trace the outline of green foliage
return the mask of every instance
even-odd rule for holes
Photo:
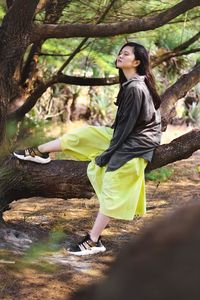
[[[67,236],[61,231],[52,231],[49,236],[48,240],[36,243],[35,243],[28,249],[23,257],[17,262],[16,266],[20,271],[22,268],[31,267],[29,266],[35,264],[35,267],[39,268],[39,269],[47,272],[51,272],[55,271],[56,267],[54,264],[49,264],[45,258],[45,257],[51,255],[56,252],[60,249],[60,242]]]
[[[15,135],[12,142],[15,144],[15,148],[22,148],[27,147],[27,145],[33,146],[38,145],[42,143],[46,142],[50,139],[49,135],[47,138],[46,134],[50,129],[52,125],[49,121],[40,119],[36,118],[38,117],[34,114],[34,110],[32,110],[29,114],[29,116],[25,117],[18,125],[18,127],[15,132]]]
[[[6,127],[6,133],[9,140],[13,139],[15,137],[16,133],[17,123],[14,121],[9,121],[11,122],[7,122]]]
[[[200,102],[193,102],[191,106],[187,111],[186,109],[183,117],[183,118],[187,120],[188,122],[192,123],[192,124],[197,126],[200,127]]]
[[[164,167],[157,169],[150,172],[146,174],[145,175],[146,180],[154,181],[158,182],[162,182],[166,181],[172,177],[174,171],[170,168]]]
[[[4,15],[5,17],[6,12],[5,1],[3,1],[1,0],[0,3],[0,22],[2,22]]]
[[[95,90],[93,87],[90,92],[90,103],[89,107],[91,111],[91,116],[89,121],[93,124],[98,125],[96,124],[103,125],[111,125],[113,122],[116,109],[114,105],[115,98],[116,94],[116,88],[114,87],[103,87],[105,88],[100,88]]]

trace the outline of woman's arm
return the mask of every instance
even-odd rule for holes
[[[120,147],[127,138],[134,128],[140,113],[142,104],[142,91],[138,89],[135,87],[130,87],[126,92],[124,96],[124,99],[122,100],[124,108],[123,109],[122,114],[119,119],[112,138],[108,149],[107,149],[100,155],[95,159],[97,165],[102,166],[106,165],[109,162],[110,158],[115,151]]]

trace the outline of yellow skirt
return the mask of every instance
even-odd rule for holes
[[[108,127],[85,126],[74,130],[64,135],[60,139],[62,151],[70,158],[83,161],[90,161],[87,170],[87,174],[100,202],[100,212],[105,215],[113,218],[127,220],[132,220],[135,215],[143,215],[146,211],[146,201],[145,186],[144,171],[147,164],[147,161],[142,158],[134,158],[130,160],[120,168],[114,171],[106,172],[107,166],[100,167],[95,164],[95,157],[100,154],[109,147],[110,141],[114,130]]]

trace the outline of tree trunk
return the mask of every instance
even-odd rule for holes
[[[36,163],[20,161],[11,155],[3,163],[0,170],[0,211],[2,215],[5,210],[9,209],[9,204],[15,200],[37,196],[62,198],[66,199],[73,198],[88,198],[92,196],[93,191],[86,174],[88,162],[73,161],[67,160],[56,160],[46,165],[36,164]],[[196,150],[200,149],[200,130],[194,130],[174,140],[170,143],[161,145],[156,149],[154,157],[152,161],[147,168],[147,172],[154,169],[175,161],[187,158]]]
[[[0,30],[0,143],[4,143],[5,139],[5,135],[7,112],[8,103],[10,99],[12,88],[12,80],[17,66],[21,59],[21,58],[30,42],[30,38],[29,37],[32,26],[32,21],[34,13],[38,3],[38,0],[31,1],[21,0],[15,0],[4,18]],[[10,1],[8,5],[12,4]]]

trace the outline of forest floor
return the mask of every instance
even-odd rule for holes
[[[5,300],[16,299],[25,300],[61,300],[68,299],[73,291],[92,282],[104,277],[107,270],[121,249],[130,239],[134,239],[136,235],[140,235],[144,228],[158,218],[162,217],[180,207],[191,203],[200,199],[200,173],[197,168],[200,164],[200,150],[186,160],[179,161],[167,166],[172,172],[172,176],[163,182],[153,181],[146,181],[147,199],[147,212],[143,217],[137,218],[130,222],[118,221],[113,220],[104,232],[104,238],[107,251],[100,255],[79,258],[67,254],[63,248],[79,238],[83,233],[91,228],[95,215],[98,209],[98,202],[95,196],[90,199],[73,199],[67,200],[51,198],[38,198],[22,199],[13,203],[10,210],[4,214],[5,224],[0,225],[0,299]],[[169,126],[168,130],[163,136],[163,142],[168,142],[183,133],[186,128]]]

